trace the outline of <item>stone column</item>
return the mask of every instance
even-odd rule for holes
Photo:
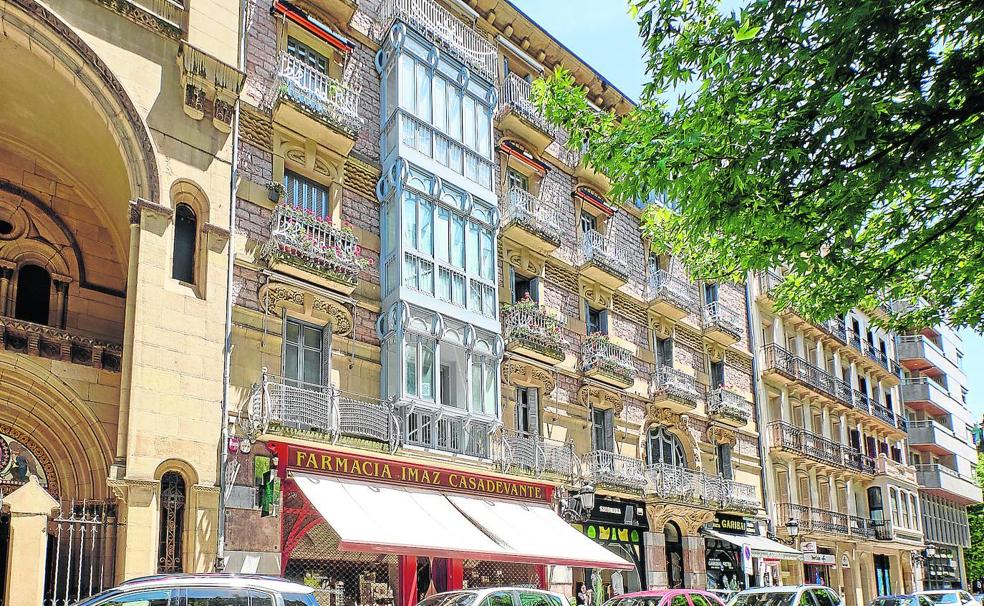
[[[795,355],[801,358],[806,358],[805,346],[805,342],[802,333],[797,333],[795,336]]]
[[[113,481],[109,483],[120,499],[119,510],[125,533],[117,538],[117,564],[116,571],[117,581],[157,573],[157,553],[159,541],[159,482],[154,480],[141,480],[128,479],[120,481]]]
[[[4,603],[14,605],[27,605],[42,604],[45,582],[45,566],[48,540],[47,527],[49,517],[59,508],[59,504],[38,482],[33,475],[26,484],[20,487],[4,499],[4,506],[10,514],[10,527],[9,558],[7,578],[11,580],[8,584],[4,598]]]
[[[66,328],[67,318],[67,305],[68,289],[71,278],[67,276],[52,275],[51,303],[49,309],[49,321],[47,325],[63,329]]]
[[[837,440],[837,437],[832,436],[830,415],[830,411],[827,406],[821,405],[821,430],[823,436],[829,439]]]
[[[856,501],[854,497],[854,480],[852,477],[848,477],[845,486],[848,515],[853,516],[859,516],[857,510]]]
[[[3,261],[0,265],[0,315],[6,316],[13,315],[10,308],[11,290],[11,282],[15,266]]]
[[[826,366],[826,361],[824,353],[824,349],[821,341],[817,341],[815,347],[816,358],[817,362],[817,366],[822,369],[829,372],[829,370]]]
[[[644,535],[644,546],[646,559],[647,577],[645,580],[648,589],[666,588],[668,585],[667,565],[665,547],[665,535],[661,532],[646,532]]]
[[[684,586],[688,588],[704,589],[707,585],[705,550],[704,538],[698,535],[682,536],[684,571]]]

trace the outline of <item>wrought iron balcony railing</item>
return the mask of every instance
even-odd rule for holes
[[[848,515],[834,511],[811,507],[790,503],[779,503],[780,519],[787,520],[793,519],[798,523],[800,532],[818,532],[842,535],[849,535],[851,526]]]
[[[758,272],[758,279],[759,291],[764,295],[771,297],[775,288],[781,284],[783,280],[783,276],[776,272],[769,270]]]
[[[632,361],[632,353],[610,341],[607,336],[600,334],[596,334],[587,336],[582,345],[582,372],[599,372],[627,384],[632,384],[635,379],[636,370]]]
[[[581,265],[594,264],[622,280],[628,280],[629,272],[629,263],[626,251],[617,247],[616,243],[608,240],[601,233],[591,230],[583,234],[581,246]]]
[[[283,262],[346,284],[354,285],[361,270],[367,262],[361,255],[358,239],[350,230],[337,227],[327,220],[311,212],[281,202],[276,208],[272,216],[270,225],[271,233],[270,238],[261,249],[260,256],[270,262]]]
[[[803,384],[815,392],[835,400],[844,405],[850,407],[854,406],[854,397],[850,385],[844,381],[811,364],[806,360],[797,356],[776,344],[769,344],[764,347],[764,366],[766,370],[772,370],[780,373]]]
[[[874,460],[855,449],[846,446],[805,429],[784,421],[773,421],[769,426],[771,447],[777,448],[798,454],[832,466],[858,471],[873,476],[875,469]]]
[[[515,112],[539,130],[551,136],[555,134],[556,128],[550,123],[532,100],[531,84],[514,73],[509,73],[501,86],[500,101],[503,108],[507,108]]]
[[[501,318],[503,329],[503,336],[506,342],[516,342],[525,347],[532,349],[549,357],[562,361],[565,356],[560,321],[549,315],[544,308],[535,304],[532,300],[527,299],[512,305],[505,305],[502,311]]]
[[[754,486],[729,480],[717,475],[713,475],[673,465],[658,463],[648,466],[645,471],[646,479],[646,494],[662,500],[677,501],[734,510],[753,511],[761,506]]]
[[[662,365],[653,372],[650,390],[651,397],[656,398],[664,396],[692,408],[696,406],[697,402],[701,397],[701,390],[695,378],[681,371],[668,366]]]
[[[740,338],[742,334],[742,326],[741,317],[738,312],[718,301],[715,301],[702,307],[702,326],[705,331],[710,330],[720,330],[731,335],[736,339]]]
[[[360,131],[366,121],[358,115],[358,109],[360,96],[359,92],[330,77],[284,51],[281,55],[274,91],[276,97],[289,100],[320,120],[333,126],[353,137]]]
[[[470,26],[432,0],[385,0],[382,7],[380,20],[383,25],[379,35],[386,35],[395,19],[401,20],[469,66],[490,82],[495,82],[498,64],[496,46],[481,35],[474,27]]]
[[[547,474],[554,475],[572,480],[581,477],[581,462],[571,443],[562,443],[550,440],[536,434],[516,432],[502,433],[500,448],[497,449],[496,461],[504,471],[518,470],[539,477]]]
[[[641,460],[607,451],[601,450],[595,450],[587,453],[583,460],[584,475],[586,480],[596,485],[605,485],[613,487],[634,490],[641,490],[645,487],[647,482],[644,465]]]
[[[686,281],[663,270],[656,267],[650,267],[648,272],[647,289],[647,298],[650,303],[657,301],[664,301],[684,311],[690,312],[695,310],[698,306],[696,289]]]
[[[491,459],[491,435],[497,424],[497,420],[484,416],[475,415],[461,409],[438,405],[415,404],[399,404],[396,409],[396,414],[399,424],[402,444],[465,455],[483,459]]]
[[[707,405],[707,414],[713,418],[724,417],[722,418],[730,419],[742,424],[747,423],[752,414],[752,407],[750,402],[740,395],[734,392],[724,388],[718,388],[711,391],[708,396]]]
[[[545,241],[555,246],[559,246],[561,242],[560,220],[557,208],[547,206],[539,199],[529,192],[518,188],[510,188],[507,193],[507,199],[506,212],[503,218],[503,225],[517,224],[529,231],[538,235]]]

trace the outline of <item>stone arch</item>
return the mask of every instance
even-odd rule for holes
[[[0,20],[9,40],[62,69],[53,70],[58,73],[71,74],[75,89],[101,116],[121,153],[128,179],[131,197],[158,202],[160,197],[160,184],[154,145],[147,126],[122,85],[99,56],[72,28],[53,12],[36,0],[8,0],[7,7]]]
[[[200,186],[192,181],[187,179],[177,179],[172,184],[170,190],[170,200],[172,208],[176,208],[178,204],[186,204],[193,209],[200,226],[210,223],[210,203],[208,197]]]
[[[154,475],[154,479],[158,481],[168,472],[177,472],[184,478],[187,489],[199,483],[199,476],[194,466],[183,459],[177,458],[170,458],[161,462],[155,470]]]
[[[50,461],[51,469],[57,483],[59,496],[78,499],[99,499],[107,497],[106,481],[113,451],[112,443],[104,428],[104,424],[74,390],[42,364],[18,355],[0,351],[0,372],[4,380],[4,388],[0,393],[0,432],[25,436],[37,449],[36,453]]]

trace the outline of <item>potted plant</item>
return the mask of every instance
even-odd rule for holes
[[[266,184],[268,195],[268,199],[272,202],[276,203],[282,200],[286,193],[285,187],[282,183],[271,181]]]

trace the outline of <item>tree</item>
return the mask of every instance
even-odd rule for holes
[[[971,547],[965,550],[964,554],[965,562],[966,579],[971,583],[978,579],[984,579],[984,505],[977,504],[967,508],[970,529]],[[976,477],[979,485],[984,486],[984,453],[979,453],[976,471]]]
[[[552,122],[567,129],[574,144],[585,143],[585,159],[613,181],[612,197],[621,200],[653,200],[652,192],[664,193],[671,207],[649,203],[644,227],[656,246],[680,257],[697,279],[743,279],[748,271],[781,267],[789,272],[776,294],[780,307],[792,307],[816,322],[858,307],[870,310],[892,302],[889,324],[896,328],[947,323],[984,332],[984,73],[984,5],[981,1],[811,0],[752,0],[738,13],[722,14],[716,0],[631,0],[645,47],[648,82],[637,107],[622,117],[596,111],[568,72],[560,69],[534,85],[534,96]]]

